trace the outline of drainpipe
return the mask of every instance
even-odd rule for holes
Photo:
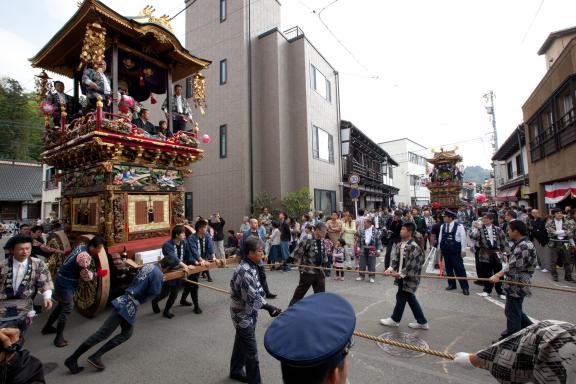
[[[339,73],[336,71],[334,71],[335,79],[336,97],[337,119],[338,144],[339,148],[338,149],[340,155],[339,158],[339,168],[340,180],[344,183],[343,172],[343,166],[342,162],[343,160],[342,151],[341,128],[341,124],[340,103],[339,80]],[[340,189],[340,198],[343,204],[344,198],[344,190],[343,183],[339,183]],[[350,127],[350,140],[352,133],[352,127]]]

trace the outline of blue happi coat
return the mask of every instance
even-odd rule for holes
[[[55,285],[56,291],[61,292],[65,291],[74,292],[78,286],[80,277],[81,268],[76,261],[76,257],[82,252],[87,252],[88,248],[86,244],[82,244],[78,246],[68,255],[63,263],[58,270]]]
[[[134,278],[131,285],[128,287],[123,295],[113,300],[112,304],[118,313],[128,322],[133,325],[136,317],[138,306],[151,297],[157,296],[161,291],[163,280],[163,274],[157,265],[151,264],[145,264],[138,272]]]

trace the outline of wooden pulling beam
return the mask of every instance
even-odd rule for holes
[[[354,335],[358,337],[363,338],[377,342],[409,350],[426,354],[451,360],[454,360],[454,355],[449,353],[434,350],[417,346],[412,344],[400,342],[395,340],[373,336],[361,331],[354,331]],[[189,280],[185,278],[180,279],[186,283],[196,285],[222,293],[230,295],[230,291],[205,284]]]
[[[535,288],[545,289],[563,292],[576,293],[576,289],[559,287],[555,287],[546,285],[530,284],[519,282],[502,280],[501,283],[528,287]],[[461,280],[478,281],[489,282],[489,279],[485,278],[463,277],[442,276],[430,275],[418,275],[417,277],[428,279],[445,280]],[[337,269],[315,266],[304,265],[294,264],[288,264],[288,266],[295,267],[299,267],[322,270],[327,270],[334,271]],[[373,272],[353,270],[342,269],[344,272],[368,274],[385,276],[388,277],[393,277],[384,274],[384,272]],[[272,264],[267,264],[267,266],[272,266]]]

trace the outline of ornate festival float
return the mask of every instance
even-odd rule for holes
[[[442,208],[449,208],[456,209],[460,204],[460,195],[463,185],[463,175],[461,171],[461,165],[462,157],[456,153],[457,147],[452,150],[445,150],[441,147],[439,151],[431,150],[434,154],[433,158],[426,160],[433,165],[433,169],[429,176],[429,180],[427,187],[430,191],[430,198],[432,202]]]
[[[184,191],[183,180],[191,174],[189,165],[203,158],[203,150],[198,146],[199,126],[190,120],[187,129],[167,138],[163,134],[151,135],[133,124],[131,116],[138,102],[156,104],[154,93],[167,99],[167,110],[171,112],[173,83],[188,78],[193,79],[193,103],[202,113],[205,106],[205,80],[201,72],[211,63],[190,54],[172,33],[167,16],[154,17],[152,7],[146,7],[137,18],[126,18],[96,0],[85,0],[72,17],[31,60],[32,66],[43,69],[36,79],[37,97],[45,116],[45,136],[43,162],[56,168],[62,185],[62,221],[65,230],[51,234],[48,241],[50,246],[66,250],[97,235],[104,236],[107,247],[93,262],[95,269],[108,269],[110,273],[91,282],[82,284],[75,299],[78,310],[88,318],[98,312],[129,283],[132,275],[127,265],[159,260],[161,244],[167,240],[174,225],[184,223]],[[96,96],[94,106],[80,105],[82,93],[90,93],[81,79],[88,67],[101,72],[102,60],[110,71],[110,96]],[[47,71],[73,79],[73,116],[68,115],[66,104],[49,103],[53,88]],[[53,275],[62,262],[63,257],[52,256],[48,261]]]

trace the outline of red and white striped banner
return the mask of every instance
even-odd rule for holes
[[[559,182],[545,185],[545,204],[555,204],[561,201],[570,196],[576,197],[576,180],[571,180],[567,181]]]

